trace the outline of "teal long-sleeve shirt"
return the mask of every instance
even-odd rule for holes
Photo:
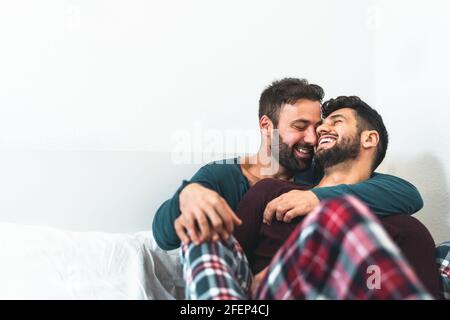
[[[159,247],[165,250],[177,249],[180,245],[180,240],[175,231],[174,222],[180,214],[179,201],[179,194],[188,183],[198,183],[205,187],[215,191],[223,197],[234,212],[238,204],[250,187],[246,178],[243,174],[236,158],[209,163],[201,168],[190,180],[184,180],[172,198],[164,202],[157,211],[153,221],[152,230],[156,241]],[[420,194],[414,185],[400,178],[386,174],[374,173],[371,178],[363,182],[352,185],[343,184],[330,187],[315,188],[310,190],[321,200],[334,198],[347,194],[354,195],[367,204],[376,215],[407,214],[412,214],[420,210],[423,206],[423,201]],[[302,185],[315,186],[321,179],[324,173],[313,164],[307,171],[297,173],[294,177],[294,182]]]

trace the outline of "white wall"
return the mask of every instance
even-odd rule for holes
[[[222,133],[230,128],[251,133],[257,137],[257,103],[260,92],[271,80],[286,76],[305,77],[324,86],[328,97],[344,94],[356,94],[377,105],[387,119],[392,137],[392,157],[385,168],[416,182],[427,199],[435,199],[434,187],[444,185],[447,190],[449,179],[435,168],[444,168],[450,156],[442,150],[437,154],[438,141],[434,140],[436,120],[426,121],[417,113],[431,94],[418,91],[413,82],[405,86],[403,94],[395,100],[392,85],[397,80],[410,80],[409,66],[415,66],[418,55],[408,56],[409,60],[393,58],[389,46],[403,47],[413,43],[420,27],[410,18],[401,29],[408,37],[392,35],[399,26],[393,18],[404,12],[401,6],[389,7],[388,2],[352,0],[292,1],[131,1],[19,0],[0,2],[0,221],[50,225],[72,229],[128,232],[149,229],[153,213],[162,201],[169,197],[183,178],[189,177],[200,164],[176,165],[171,162],[171,154],[177,142],[172,135],[181,129],[189,135],[199,127],[203,130],[215,129]],[[421,66],[422,77],[437,77],[443,87],[446,80],[438,67],[449,67],[443,53]],[[439,219],[426,221],[442,239],[449,227]],[[397,120],[412,103],[416,103],[407,127]],[[447,193],[439,199],[440,217],[449,214]],[[429,158],[436,163],[430,172],[438,179],[426,181],[417,172],[427,173]],[[425,36],[415,41],[430,40],[422,47],[444,46],[440,39]],[[417,97],[399,107],[400,100],[411,88]],[[445,91],[441,90],[433,99],[436,111],[440,110]],[[437,27],[423,22],[423,28],[431,33]],[[253,152],[257,146],[256,142],[247,147]],[[396,112],[387,106],[395,101]],[[434,89],[438,85],[427,83],[425,87]],[[412,158],[401,158],[408,150]],[[439,222],[446,230],[434,228]],[[412,166],[409,170],[402,162]]]
[[[450,44],[448,40],[450,28],[448,16],[450,5],[449,1],[393,1],[383,0],[378,2],[378,16],[376,32],[376,102],[386,121],[391,137],[391,145],[384,167],[389,172],[406,177],[418,187],[424,199],[425,208],[416,216],[430,228],[436,241],[450,240],[450,136],[449,127],[450,111],[448,95],[450,91],[450,82],[448,77],[450,73]]]

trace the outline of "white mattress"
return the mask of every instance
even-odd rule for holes
[[[183,285],[181,268],[177,251],[166,252],[158,248],[150,231],[133,234],[118,234],[94,232],[73,232],[45,227],[29,226],[0,222],[0,299],[180,299],[183,295]]]

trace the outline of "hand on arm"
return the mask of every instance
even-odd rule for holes
[[[274,218],[279,221],[290,222],[294,217],[305,215],[312,211],[320,202],[317,196],[312,191],[292,190],[274,199],[268,203],[264,211],[263,217],[263,222],[270,225]]]
[[[180,207],[181,215],[174,221],[175,231],[182,242],[187,242],[191,240],[196,244],[212,240],[218,240],[219,236],[226,240],[233,232],[235,224],[240,225],[241,221],[235,214],[224,199],[218,193],[203,186],[197,183],[191,183],[183,189],[179,196]]]

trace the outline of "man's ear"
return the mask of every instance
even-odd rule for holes
[[[362,147],[366,149],[372,148],[377,146],[379,142],[379,133],[375,130],[366,130],[362,132],[361,141]]]
[[[267,138],[270,138],[274,127],[273,123],[270,118],[266,115],[264,115],[260,118],[259,122],[260,130],[261,130],[261,134]]]

